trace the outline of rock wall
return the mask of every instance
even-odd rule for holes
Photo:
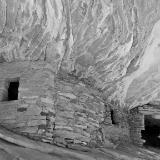
[[[19,62],[5,63],[1,64],[0,74],[1,80],[0,79],[1,93],[1,101],[0,106],[1,110],[0,117],[0,124],[11,130],[35,139],[46,142],[53,143],[63,146],[70,145],[85,145],[93,147],[108,145],[106,146],[113,146],[119,144],[122,140],[127,131],[121,130],[126,127],[126,124],[119,110],[114,108],[114,119],[116,123],[114,127],[111,117],[111,108],[105,101],[101,92],[96,89],[94,89],[88,81],[84,79],[79,79],[73,75],[65,73],[56,75],[54,70],[51,65],[42,61],[36,62],[31,62],[28,61],[24,62]],[[8,82],[15,80],[19,80],[18,96],[18,100],[8,101],[6,97],[8,90]]]
[[[111,134],[107,132],[106,127],[112,127],[111,114],[110,107],[106,106],[105,102],[102,97],[102,93],[90,86],[87,80],[83,79],[79,80],[75,76],[68,74],[55,75],[55,71],[50,64],[42,61],[34,62],[24,61],[26,62],[19,62],[5,63],[1,64],[0,73],[0,87],[1,99],[0,106],[1,110],[0,115],[0,124],[9,129],[16,132],[38,140],[51,143],[55,143],[62,146],[77,144],[91,146],[114,145],[107,136]],[[18,100],[8,101],[7,97],[8,93],[8,83],[19,80],[18,96]]]
[[[55,126],[55,133],[54,131],[55,142],[59,137],[63,137],[66,142],[76,143],[80,143],[88,145],[92,140],[92,136],[98,136],[93,133],[97,131],[101,128],[100,124],[104,121],[105,110],[105,106],[103,101],[96,90],[89,88],[88,88],[82,83],[77,81],[77,82],[70,83],[63,80],[58,79],[56,82],[57,96],[55,104],[56,113]],[[102,144],[103,139],[102,135],[99,135],[98,139]],[[95,140],[95,137],[93,137],[93,140]]]
[[[139,112],[139,108],[137,108],[139,107],[135,108],[130,111],[129,118],[130,134],[130,138],[132,143],[138,146],[143,146],[144,141],[145,142],[142,138],[142,136],[141,131],[145,129],[144,118],[144,114],[143,114]]]
[[[62,69],[70,73],[75,70],[77,77],[92,79],[96,88],[101,89],[109,102],[114,100],[118,102],[120,106],[126,106],[130,108],[153,101],[159,101],[159,71],[159,46],[159,16],[160,6],[159,1],[155,0],[150,1],[140,0],[91,0],[22,0],[0,0],[0,62],[27,61],[36,61],[41,60],[49,62],[58,73]]]
[[[0,86],[1,84],[1,101],[0,106],[1,110],[0,117],[0,124],[12,130],[22,134],[29,134],[30,137],[36,137],[40,139],[46,136],[49,138],[48,134],[48,121],[50,121],[53,116],[50,118],[46,117],[49,113],[53,115],[55,114],[54,103],[53,93],[54,87],[54,70],[51,69],[48,64],[42,62],[32,63],[25,61],[27,62],[3,63],[1,66],[0,73],[1,81]],[[8,90],[8,82],[16,80],[17,78],[20,84],[18,90],[19,91],[18,96],[18,100],[12,101],[7,101],[6,97]]]
[[[149,116],[154,119],[149,121],[151,122],[148,122],[154,126],[160,123],[155,123],[159,121],[160,114],[159,105],[147,104],[142,106],[138,106],[135,108],[130,110],[130,114],[129,112],[128,117],[129,128],[130,136],[129,136],[132,143],[139,146],[144,146],[142,145],[146,142],[145,141],[142,136],[142,132],[145,131],[145,126],[147,125],[146,121],[146,117],[144,116]]]
[[[160,87],[159,64],[159,54],[160,2],[156,0],[149,1],[143,0],[55,0],[0,0],[0,101],[6,101],[8,81],[19,78],[20,82],[18,100],[13,102],[1,102],[2,111],[0,118],[2,124],[22,133],[23,132],[47,142],[52,142],[64,145],[72,143],[90,145],[101,145],[108,142],[106,139],[112,139],[113,143],[129,136],[128,112],[131,108],[151,102],[155,104],[159,103]],[[116,123],[114,126],[111,120],[110,109],[114,110]],[[130,116],[135,123],[141,123],[138,115]],[[116,131],[116,135],[112,134]]]

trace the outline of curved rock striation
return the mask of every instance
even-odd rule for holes
[[[139,1],[133,0],[124,0],[116,1],[105,0],[87,1],[83,0],[79,1],[75,0],[45,0],[34,1],[32,0],[16,0],[12,1],[6,0],[1,0],[0,3],[1,10],[0,15],[0,62],[27,61],[32,61],[43,60],[51,63],[57,72],[62,69],[68,72],[75,71],[76,76],[83,78],[90,78],[94,83],[95,88],[101,89],[108,101],[112,100],[117,102],[121,105],[131,108],[154,100],[158,100],[159,96],[159,78],[159,66],[158,68],[159,60],[158,56],[159,48],[159,14],[160,6],[159,1],[154,0],[147,2],[143,0]]]
[[[10,128],[29,134],[40,134],[46,142],[55,142],[65,145],[73,142],[79,144],[100,146],[109,143],[108,145],[119,144],[119,136],[126,137],[120,141],[126,140],[129,136],[128,115],[130,109],[147,104],[159,106],[160,88],[160,58],[159,54],[160,48],[160,1],[156,0],[55,0],[0,0],[0,96],[1,101],[4,101],[7,90],[6,83],[6,79],[20,78],[19,98],[18,105],[24,105],[24,107],[17,108],[16,101],[13,108],[4,113],[8,116],[11,111],[15,109],[18,115],[13,115],[13,119],[3,120],[6,118],[3,114],[0,116],[1,122],[4,126],[8,126],[12,122]],[[29,123],[30,119],[24,114],[30,114],[31,112],[33,117],[29,117],[34,121]],[[24,115],[28,118],[21,124],[21,119]],[[117,133],[112,140],[113,132],[109,133],[110,129]],[[2,109],[6,105],[2,103]],[[25,108],[26,104],[30,108]],[[37,107],[38,112],[35,111]],[[110,114],[114,112],[115,115]]]

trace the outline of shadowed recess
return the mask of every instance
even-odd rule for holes
[[[151,147],[160,148],[160,137],[159,139],[160,135],[160,120],[152,118],[152,116],[150,115],[146,115],[145,118],[145,129],[146,130],[142,131],[142,140],[143,138],[146,142],[145,141],[144,146],[149,147]]]
[[[11,82],[9,83],[8,94],[8,101],[17,100],[18,98],[18,93],[19,81],[14,81],[16,82]]]

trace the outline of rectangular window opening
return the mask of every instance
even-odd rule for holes
[[[111,109],[110,114],[111,114],[111,118],[112,124],[116,124],[114,111]]]
[[[19,84],[19,80],[14,80],[16,81],[9,81],[8,84],[8,96],[7,100],[9,101],[18,100],[18,92]]]

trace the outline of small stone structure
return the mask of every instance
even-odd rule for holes
[[[133,144],[140,146],[144,146],[142,145],[146,142],[145,141],[142,137],[142,133],[145,129],[145,116],[150,115],[154,117],[155,116],[159,116],[160,118],[160,110],[159,106],[155,105],[151,105],[149,104],[147,105],[139,106],[131,110],[130,111],[129,118],[130,134],[130,138]]]
[[[49,65],[43,62],[31,62],[27,61],[25,62],[19,62],[5,63],[1,64],[0,71],[0,111],[1,109],[0,116],[0,124],[16,132],[34,137],[38,139],[41,137],[43,139],[47,138],[47,140],[51,140],[52,135],[49,134],[48,130],[48,123],[53,121],[55,113],[54,104],[53,93],[52,91],[54,87],[54,72]],[[9,82],[19,81],[18,96],[18,100],[8,101],[7,97],[8,93]],[[52,116],[48,117],[48,114]]]

